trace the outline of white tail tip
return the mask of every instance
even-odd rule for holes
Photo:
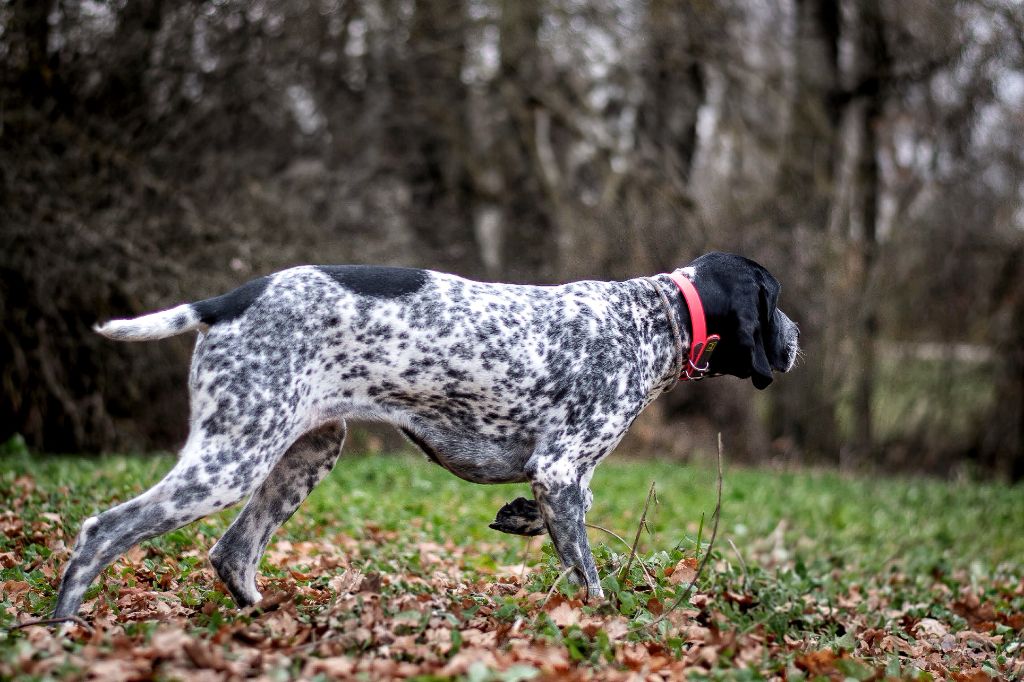
[[[105,323],[94,325],[93,330],[108,338],[124,341],[140,341],[162,339],[204,326],[199,319],[198,315],[190,304],[184,304],[171,309],[131,319],[112,320]]]

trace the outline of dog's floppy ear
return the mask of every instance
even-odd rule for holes
[[[758,284],[757,305],[744,308],[739,315],[739,324],[737,340],[741,348],[750,353],[751,380],[756,389],[763,390],[773,382],[772,370],[764,344],[764,334],[769,333],[772,312],[777,295],[777,284],[775,292],[768,292],[765,283]]]

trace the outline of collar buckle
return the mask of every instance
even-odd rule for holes
[[[720,339],[719,335],[713,334],[708,336],[705,344],[697,344],[694,348],[693,356],[687,359],[687,366],[680,378],[681,381],[699,381],[705,378],[709,370],[710,358]]]

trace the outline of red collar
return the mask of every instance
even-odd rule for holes
[[[703,307],[699,294],[691,281],[677,272],[673,272],[668,275],[680,290],[688,307],[691,321],[692,335],[687,363],[680,377],[680,381],[700,380],[707,374],[711,355],[720,339],[717,334],[708,335]]]

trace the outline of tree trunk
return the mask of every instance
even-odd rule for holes
[[[25,99],[35,107],[39,107],[50,93],[53,77],[48,55],[48,47],[50,31],[49,18],[53,3],[49,1],[39,0],[17,0],[11,6],[8,33],[5,37],[13,48],[8,58],[12,60],[9,66],[14,70],[21,92]],[[21,59],[16,61],[18,52],[20,47]]]
[[[153,47],[163,19],[163,0],[134,0],[125,4],[117,16],[117,27],[113,38],[110,42],[110,48],[113,52],[105,86],[93,100],[94,106],[105,109],[123,119],[127,113],[142,113],[135,121],[136,125],[144,125],[146,121],[148,71],[152,62]]]
[[[828,337],[830,310],[828,284],[837,259],[830,253],[827,227],[833,203],[842,113],[834,97],[839,85],[840,8],[837,0],[797,0],[795,66],[791,120],[778,176],[779,230],[791,233],[785,240],[792,251],[787,255],[794,268],[796,292],[786,299],[792,317],[801,325],[805,361],[798,372],[772,389],[769,431],[775,437],[791,435],[798,451],[834,459],[838,454],[837,393],[834,372],[835,340]]]
[[[853,355],[851,359],[851,370],[853,386],[853,419],[852,450],[858,459],[871,459],[875,447],[872,406],[876,365],[875,341],[877,333],[877,312],[870,286],[873,276],[878,247],[877,240],[878,203],[880,198],[877,130],[881,108],[881,97],[873,97],[866,103],[862,117],[862,144],[859,179],[862,189],[862,235],[853,243],[853,250],[858,262],[854,275],[854,290],[843,297],[856,312],[852,337]]]
[[[1024,480],[1024,248],[1009,249],[991,295],[994,304],[989,316],[993,323],[993,337],[999,361],[993,368],[995,391],[994,408],[991,414],[985,416],[985,424],[979,431],[979,460],[984,468],[1008,477],[1013,482]]]
[[[861,148],[857,181],[860,186],[861,210],[861,232],[858,239],[853,239],[854,251],[859,261],[854,276],[854,287],[844,298],[850,310],[857,310],[853,328],[853,354],[851,365],[853,392],[853,453],[860,460],[871,459],[875,450],[872,407],[876,369],[875,341],[878,331],[876,295],[871,291],[878,248],[878,209],[882,189],[878,160],[878,132],[885,104],[885,95],[880,83],[891,68],[883,13],[878,0],[862,0],[859,10],[858,55],[860,64],[859,83],[878,83],[864,92],[861,125]]]
[[[541,106],[534,92],[545,85],[538,35],[542,19],[541,0],[503,0],[500,24],[499,100],[503,106],[503,117],[496,129],[498,171],[502,179],[500,252],[515,254],[515,267],[504,263],[505,274],[513,280],[550,279],[554,274],[549,264],[557,262],[558,245],[554,227],[553,211],[540,183],[541,163],[536,150],[537,120],[534,111]]]
[[[393,154],[411,188],[410,226],[418,241],[432,253],[431,259],[451,263],[454,269],[470,274],[475,260],[470,179],[465,160],[471,146],[468,116],[468,93],[462,79],[465,50],[465,11],[461,0],[437,1],[420,0],[415,5],[409,29],[408,50],[396,68],[392,82],[394,99],[391,109],[399,121]]]
[[[694,216],[690,179],[698,144],[698,114],[706,96],[706,84],[698,42],[710,10],[667,0],[653,0],[649,3],[646,24],[647,44],[643,83],[643,101],[638,105],[636,131],[638,149],[635,162],[624,182],[628,214],[622,218],[645,225],[646,229],[638,233],[632,246],[634,254],[625,271],[654,271],[674,268]],[[691,250],[701,245],[689,244]]]
[[[683,184],[688,180],[697,145],[697,115],[705,94],[705,82],[694,44],[693,33],[697,23],[696,10],[688,5],[680,6],[669,0],[652,0],[649,5],[647,27],[648,41],[648,56],[645,74],[645,100],[639,108],[637,126],[642,155],[655,162],[657,171]]]

